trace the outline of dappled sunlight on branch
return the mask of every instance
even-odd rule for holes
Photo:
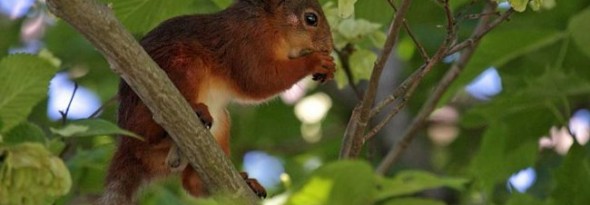
[[[47,112],[48,117],[53,120],[58,120],[62,118],[60,111],[65,111],[69,107],[69,111],[67,115],[67,119],[82,119],[88,117],[100,107],[101,102],[98,96],[92,91],[84,87],[79,86],[75,93],[73,93],[75,85],[69,78],[67,73],[62,73],[57,74],[52,80],[50,85]],[[70,104],[70,99],[72,100],[71,105]]]

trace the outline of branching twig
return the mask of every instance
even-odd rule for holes
[[[403,25],[406,32],[412,40],[418,49],[418,50],[424,61],[428,61],[431,59],[430,58],[424,47],[417,39],[410,28],[408,24],[406,19],[404,17],[403,21]],[[393,2],[393,0],[389,0],[387,1],[395,12],[397,12],[397,8]]]
[[[116,95],[112,97],[105,102],[96,110],[89,116],[87,118],[89,119],[97,117],[97,116],[100,112],[104,110],[105,107],[115,102],[118,98],[118,96]]]
[[[385,174],[390,167],[398,161],[402,154],[407,148],[415,136],[417,131],[424,125],[428,117],[435,108],[442,96],[451,84],[457,77],[466,65],[469,60],[476,49],[478,43],[476,40],[472,46],[465,49],[461,54],[459,60],[454,63],[450,69],[441,80],[433,93],[423,106],[408,129],[404,134],[401,141],[397,144],[395,148],[390,150],[389,152],[377,168],[376,172],[380,174]],[[480,35],[479,39],[492,28],[496,26],[507,18],[510,15],[503,15],[491,23],[489,21],[489,16],[482,17],[472,36]],[[486,13],[495,10],[495,3],[489,3],[482,13]]]
[[[460,43],[453,46],[447,53],[447,55],[450,55],[459,51],[476,43],[485,35],[490,31],[501,23],[505,21],[509,20],[509,18],[514,12],[515,11],[511,8],[510,8],[494,21],[486,26],[486,27],[481,29],[479,32],[474,35],[473,35],[468,39]],[[487,15],[483,15],[482,18],[489,18],[489,16]]]
[[[77,91],[79,86],[78,83],[74,83],[74,89],[65,111],[61,111],[61,109],[59,112],[62,118],[62,125],[63,127],[66,123],[68,113],[72,103]]]
[[[227,193],[246,204],[257,204],[257,198],[247,185],[211,135],[199,121],[186,101],[168,78],[164,72],[148,55],[130,33],[125,30],[123,26],[116,18],[110,8],[100,4],[95,0],[47,0],[47,4],[50,11],[70,24],[91,42],[105,57],[113,70],[124,79],[152,112],[154,120],[164,128],[186,158],[195,169],[208,191],[213,194]]]
[[[389,34],[386,41],[383,52],[381,53],[374,66],[370,79],[369,84],[362,101],[353,112],[361,112],[359,113],[353,113],[348,125],[355,124],[354,126],[347,126],[340,154],[340,158],[354,158],[358,156],[362,147],[362,140],[369,118],[372,106],[376,97],[379,80],[385,64],[390,55],[399,34],[399,31],[403,23],[402,20],[408,10],[411,0],[403,0],[400,8],[396,14],[390,27]]]
[[[411,96],[413,89],[409,89],[418,85],[426,74],[444,57],[449,46],[455,41],[456,37],[455,21],[453,17],[452,12],[448,4],[448,1],[445,1],[443,8],[444,8],[447,20],[447,35],[444,42],[440,45],[433,57],[411,75],[394,91],[394,93],[383,100],[375,106],[371,113],[371,117],[378,113],[384,108],[388,105],[396,101],[399,97],[403,95],[408,97]],[[387,118],[384,120],[386,124],[391,118]],[[396,108],[404,108],[402,104],[402,106],[397,105]],[[393,110],[394,113],[396,109]]]

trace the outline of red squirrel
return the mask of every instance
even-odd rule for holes
[[[251,104],[265,101],[284,91],[306,76],[312,75],[314,80],[322,82],[332,79],[335,71],[335,65],[330,54],[333,48],[332,38],[328,23],[317,0],[238,0],[225,10],[211,14],[178,16],[165,21],[147,34],[140,43],[157,64],[163,69],[219,143],[225,153],[229,155],[229,118],[226,108],[229,103],[234,102]],[[177,150],[167,132],[153,120],[151,113],[125,82],[121,81],[119,92],[120,107],[118,113],[118,126],[143,136],[145,140],[141,141],[133,138],[121,137],[107,174],[104,194],[100,201],[104,204],[134,204],[134,196],[142,184],[160,176],[166,176],[177,169],[181,171],[182,185],[187,192],[196,197],[208,195],[207,191],[191,166],[180,165]],[[260,197],[266,194],[263,188],[254,180],[243,176],[251,187]]]

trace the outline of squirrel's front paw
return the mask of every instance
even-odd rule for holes
[[[193,109],[198,116],[200,120],[207,129],[210,129],[213,123],[213,118],[210,113],[207,106],[206,105],[202,103],[197,103],[199,104],[192,105]]]
[[[248,178],[248,176],[246,172],[240,172],[240,174],[247,184],[256,195],[261,198],[266,198],[267,194],[265,189],[259,183],[256,179],[252,178]]]
[[[328,54],[328,53],[319,52],[315,52],[310,55],[310,56],[314,65],[311,66],[313,67],[312,74],[312,79],[316,81],[322,82],[333,79],[335,70],[335,65],[333,57]]]

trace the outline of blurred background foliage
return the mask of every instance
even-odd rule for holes
[[[353,107],[358,101],[340,67],[335,82],[320,86],[308,81],[303,81],[277,99],[257,106],[232,105],[232,160],[237,166],[262,182],[271,195],[263,204],[514,204],[590,204],[590,150],[586,144],[590,136],[590,2],[586,0],[555,1],[551,0],[533,0],[526,10],[527,0],[500,1],[499,11],[505,11],[512,5],[522,11],[484,37],[465,70],[447,92],[420,135],[404,155],[404,159],[386,176],[375,176],[373,168],[401,135],[409,122],[457,56],[449,56],[429,74],[411,99],[408,107],[374,139],[368,142],[361,161],[337,161],[342,136]],[[0,204],[59,204],[88,204],[101,194],[105,171],[115,146],[117,134],[135,136],[114,126],[117,105],[115,99],[119,78],[110,70],[107,62],[86,40],[66,23],[51,15],[42,0],[0,0],[0,187]],[[394,13],[387,1],[323,0],[324,10],[331,24],[337,50],[351,43],[356,49],[350,60],[354,83],[364,89],[377,54],[384,44],[386,32]],[[109,5],[127,28],[138,38],[165,19],[182,14],[215,12],[228,6],[232,0],[101,0]],[[415,35],[428,53],[433,53],[446,36],[444,12],[436,1],[414,2],[406,18]],[[407,34],[402,31],[394,53],[383,75],[380,93],[384,96],[424,61]],[[150,184],[140,195],[140,204],[224,204],[210,199],[192,199],[181,189],[175,177]],[[484,0],[456,0],[449,2],[457,19],[459,40],[468,38],[474,28]],[[104,109],[93,119],[87,120],[102,104]],[[17,194],[22,191],[44,194],[28,195]],[[59,113],[67,111],[67,120]]]

